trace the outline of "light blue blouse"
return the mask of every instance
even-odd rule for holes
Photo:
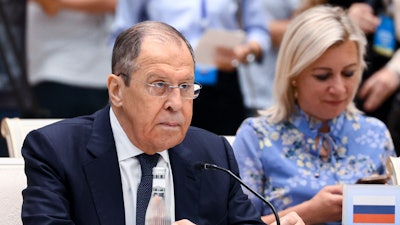
[[[395,156],[394,146],[387,127],[379,120],[359,114],[352,116],[344,113],[329,122],[330,132],[326,134],[322,134],[317,131],[323,123],[312,119],[300,110],[286,122],[275,124],[268,123],[265,117],[248,118],[242,124],[237,133],[233,146],[240,170],[240,174],[246,184],[264,196],[279,211],[298,204],[310,199],[324,186],[342,183],[349,184],[355,183],[359,178],[371,175],[375,173],[381,174],[385,173],[385,162],[388,156]],[[315,138],[320,135],[320,140],[326,140],[327,146],[332,146],[330,156],[325,160],[320,157],[319,150],[320,143],[315,144]],[[266,215],[272,213],[269,208],[253,195],[245,190],[259,211]]]

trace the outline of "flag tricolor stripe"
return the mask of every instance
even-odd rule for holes
[[[395,215],[393,214],[354,214],[353,217],[353,223],[379,223],[394,224],[395,222]]]
[[[353,204],[356,205],[395,205],[395,200],[396,202],[395,196],[354,196],[353,199]]]
[[[378,224],[382,223],[389,224],[395,224],[395,203],[396,199],[395,196],[377,196],[371,195],[367,196],[363,195],[353,196],[353,223],[359,223]]]
[[[394,214],[395,212],[395,207],[394,205],[390,206],[364,205],[355,205],[354,204],[353,209],[354,214]]]

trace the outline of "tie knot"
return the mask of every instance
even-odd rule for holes
[[[159,158],[159,154],[157,153],[153,155],[148,155],[144,153],[143,153],[135,157],[139,158],[137,159],[139,160],[142,172],[142,176],[152,176],[152,170],[157,164]]]

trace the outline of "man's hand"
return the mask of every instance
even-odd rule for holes
[[[214,60],[215,64],[219,70],[223,71],[228,72],[234,71],[236,68],[240,63],[240,62],[237,58],[234,51],[234,48],[221,47],[217,47],[215,50]]]
[[[353,3],[348,10],[348,13],[349,17],[353,19],[360,27],[364,32],[364,33],[369,34],[374,32],[381,21],[380,20],[374,13],[373,8],[369,5],[365,3]]]
[[[248,43],[236,46],[231,48],[220,46],[215,49],[214,61],[218,69],[222,71],[229,72],[234,70],[241,64],[245,65],[254,61],[261,56],[262,52],[261,48],[258,43],[254,42],[253,40]]]
[[[376,110],[377,108],[397,90],[400,84],[399,78],[397,76],[394,72],[386,68],[383,68],[375,73],[364,82],[359,91],[358,96],[360,99],[364,100],[363,110],[368,112]]]
[[[184,220],[175,221],[177,222],[172,223],[172,225],[196,225],[190,221],[186,219],[182,219]]]
[[[59,12],[60,8],[60,4],[59,0],[33,0],[36,2],[40,5],[45,14],[46,14],[49,16],[53,16],[57,14]]]

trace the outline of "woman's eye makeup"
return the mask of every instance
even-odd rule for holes
[[[324,81],[328,79],[332,76],[332,73],[328,72],[327,73],[323,73],[313,74],[313,78],[314,76],[317,80],[321,81]],[[342,71],[341,74],[342,76],[347,77],[353,77],[355,75],[355,71],[353,70],[349,70],[347,71]]]
[[[350,71],[344,71],[343,70],[342,75],[346,77],[350,77],[354,76],[355,72],[356,71],[352,70]]]
[[[324,74],[315,74],[313,75],[316,79],[320,81],[324,81],[328,79],[330,76],[330,74],[328,73]]]

